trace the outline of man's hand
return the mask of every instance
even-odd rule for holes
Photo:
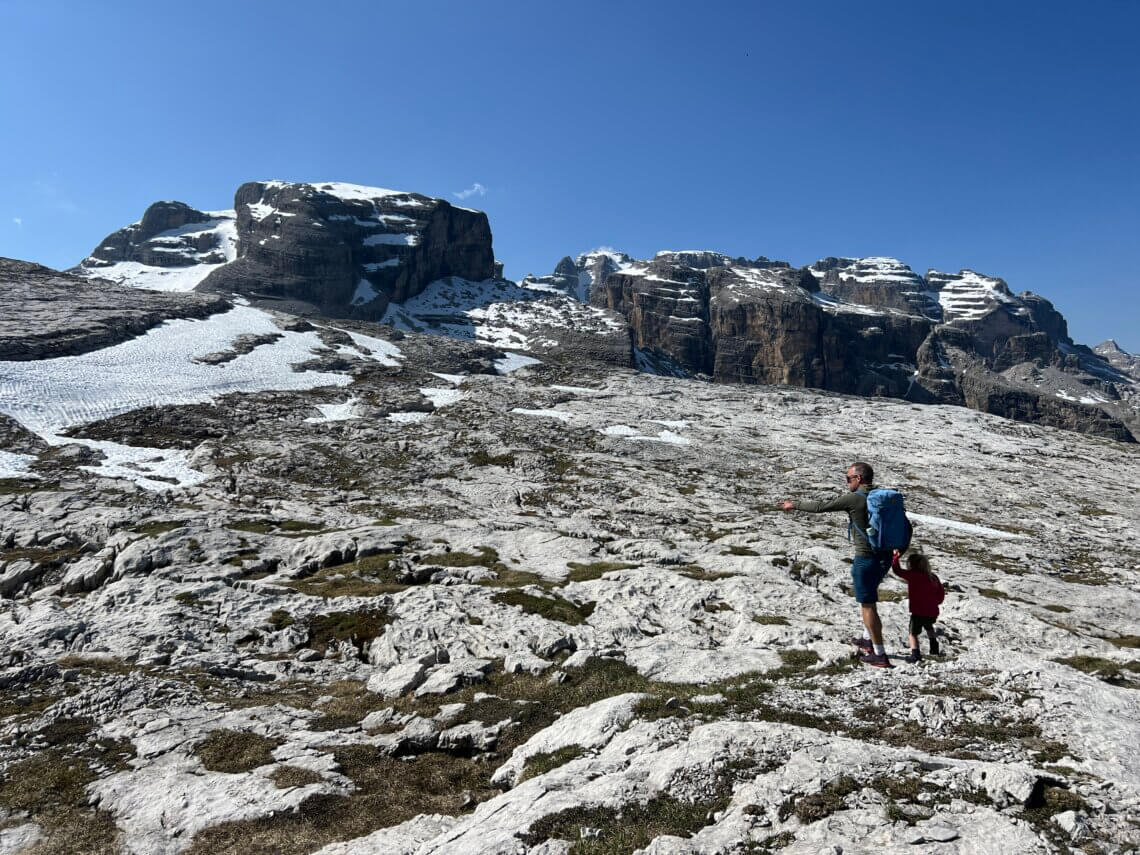
[[[790,500],[785,500],[781,502],[780,501],[779,506],[782,510],[786,511],[795,510],[795,503]]]

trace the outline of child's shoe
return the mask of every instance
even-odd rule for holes
[[[919,649],[911,649],[904,661],[912,664],[917,663],[922,659]]]
[[[940,646],[936,638],[930,638],[930,655],[935,656],[940,655]]]

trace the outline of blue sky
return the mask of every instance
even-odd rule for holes
[[[461,204],[486,210],[509,278],[550,271],[559,258],[605,244],[643,258],[661,249],[707,249],[805,264],[828,255],[893,255],[920,271],[971,268],[1050,298],[1069,320],[1073,338],[1090,345],[1113,336],[1128,350],[1140,352],[1137,257],[1140,239],[1140,2],[884,2],[721,3],[371,2],[115,2],[0,0],[0,254],[66,268],[158,199],[178,199],[205,209],[228,208],[239,183],[253,179],[339,180],[421,192],[458,201],[456,194],[477,187]]]

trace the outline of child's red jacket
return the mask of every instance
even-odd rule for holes
[[[909,608],[911,614],[926,617],[939,617],[939,604],[944,600],[944,589],[937,576],[918,570],[913,571],[901,568],[898,555],[894,555],[892,563],[892,568],[897,575],[906,581],[908,586]]]

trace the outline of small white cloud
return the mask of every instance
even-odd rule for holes
[[[453,195],[460,200],[464,200],[472,196],[485,196],[487,191],[486,187],[480,183],[476,182],[469,188],[465,190],[457,192],[453,192]]]
[[[18,227],[22,228],[23,222],[22,217],[12,217],[12,222]]]

